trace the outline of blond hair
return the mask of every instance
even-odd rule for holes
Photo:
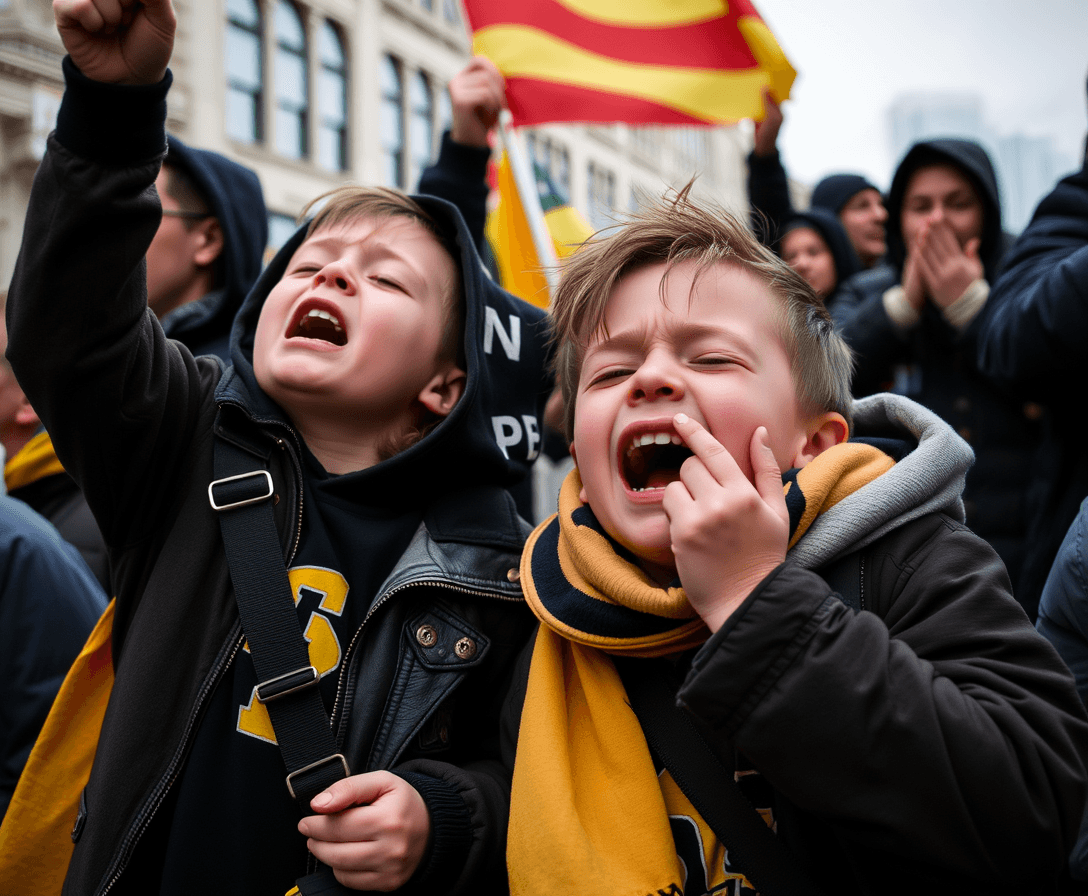
[[[566,435],[572,437],[578,381],[586,349],[594,336],[606,332],[605,317],[607,306],[619,280],[641,268],[660,263],[667,265],[661,286],[663,302],[665,279],[675,266],[688,261],[696,264],[695,282],[715,264],[734,264],[759,278],[782,303],[781,335],[790,361],[792,376],[803,410],[810,415],[836,410],[850,422],[852,359],[851,351],[835,329],[825,306],[802,277],[758,241],[742,223],[724,209],[696,203],[690,196],[691,184],[630,216],[625,222],[600,232],[566,260],[551,309],[557,346],[555,369],[563,393]]]

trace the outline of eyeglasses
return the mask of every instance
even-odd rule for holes
[[[212,216],[211,212],[203,212],[183,210],[163,209],[161,214],[165,217],[173,217],[192,220],[201,220]]]

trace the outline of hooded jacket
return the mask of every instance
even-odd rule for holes
[[[814,207],[808,211],[797,213],[785,223],[782,233],[783,237],[792,230],[804,227],[810,228],[817,232],[826,244],[832,256],[835,268],[835,283],[831,291],[824,299],[825,305],[833,302],[840,286],[849,278],[861,270],[861,265],[845,231],[837,215],[823,208]]]
[[[156,893],[162,871],[155,843],[169,819],[163,816],[212,693],[244,643],[215,512],[208,503],[215,439],[228,439],[249,452],[272,475],[276,524],[288,566],[299,546],[303,516],[303,445],[287,417],[257,386],[252,369],[253,328],[265,296],[304,234],[293,236],[256,286],[234,324],[231,369],[168,340],[146,308],[139,276],[143,256],[161,212],[152,185],[165,149],[165,97],[171,78],[151,87],[103,85],[84,78],[66,58],[67,91],[35,185],[8,305],[9,358],[56,443],[58,455],[87,495],[110,549],[117,599],[112,641],[116,679],[73,837],[76,841],[65,893]],[[340,499],[367,501],[389,483],[413,477],[418,491],[430,494],[414,539],[372,599],[369,619],[350,642],[341,667],[341,689],[331,722],[352,774],[385,768],[410,777],[431,810],[432,842],[412,884],[428,891],[461,892],[469,885],[501,892],[508,780],[492,760],[497,753],[498,691],[530,627],[515,573],[526,527],[515,515],[506,487],[523,475],[539,447],[548,354],[544,314],[495,287],[484,276],[469,235],[455,209],[438,199],[419,198],[459,247],[466,307],[464,351],[468,377],[460,403],[427,437],[383,464],[336,479]],[[474,651],[453,650],[462,638],[472,639]],[[435,638],[416,636],[427,625]]]
[[[268,240],[268,218],[261,185],[255,172],[215,152],[190,147],[174,136],[169,136],[168,164],[182,169],[190,175],[206,199],[223,235],[223,248],[218,261],[219,285],[199,299],[174,309],[162,321],[164,332],[187,346],[194,355],[211,354],[229,360],[229,338],[234,316],[260,273]]]
[[[785,231],[784,225],[798,213],[793,207],[787,173],[782,163],[780,153],[776,150],[769,156],[760,156],[752,152],[747,159],[747,187],[750,206],[752,228],[762,243],[776,250]],[[810,199],[810,210],[823,209],[837,217],[848,200],[865,189],[879,189],[862,175],[850,173],[831,174],[820,180],[813,189]]]
[[[105,595],[74,548],[63,540],[44,518],[13,498],[0,496],[0,674],[0,793],[0,818],[2,822],[23,768],[68,669],[107,603]]]
[[[779,565],[688,660],[633,660],[656,664],[727,771],[739,752],[764,779],[777,834],[822,892],[848,894],[989,893],[1006,886],[1032,893],[1052,893],[1079,825],[1084,800],[1088,726],[1067,669],[1048,643],[1032,629],[1009,592],[1007,579],[994,551],[962,525],[961,489],[972,451],[938,417],[900,396],[880,395],[855,402],[855,438],[879,446],[897,459],[893,468],[820,514]],[[528,664],[524,658],[504,716],[504,756],[512,762]],[[861,611],[846,604],[834,591],[830,581],[851,583]]]
[[[1027,491],[1031,483],[1041,427],[1039,406],[1019,401],[980,372],[977,362],[979,314],[963,326],[954,326],[934,304],[926,302],[917,325],[904,329],[890,318],[884,294],[900,283],[906,255],[901,222],[905,194],[912,175],[921,167],[948,163],[970,180],[983,206],[983,225],[979,255],[987,284],[993,282],[1005,253],[1006,241],[1001,225],[999,194],[993,168],[986,153],[974,142],[945,138],[916,144],[899,164],[888,195],[888,264],[859,274],[843,284],[829,310],[855,354],[856,366],[851,388],[858,398],[890,389],[910,396],[946,420],[973,447],[977,461],[968,476],[964,496],[968,524],[994,546],[1017,583],[1025,547]],[[1035,605],[1026,601],[1025,607],[1034,619]]]
[[[1020,589],[1037,599],[1062,540],[1088,490],[1088,421],[1083,413],[1082,380],[1088,340],[1088,166],[1062,179],[1041,201],[1030,222],[1017,241],[980,317],[979,364],[984,373],[1004,388],[1048,407],[1043,453],[1037,468],[1029,508],[1029,550]]]

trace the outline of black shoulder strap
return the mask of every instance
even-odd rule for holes
[[[675,696],[653,663],[645,660],[615,658],[615,663],[651,751],[668,770],[679,787],[728,850],[731,864],[744,873],[762,896],[802,896],[819,893],[819,889],[809,880],[792,855],[767,825],[740,791],[731,772],[726,769],[695,727],[687,713],[676,704]]]
[[[271,475],[252,455],[219,436],[215,440],[214,461],[216,480],[209,485],[209,502],[218,515],[238,609],[258,679],[257,698],[266,706],[287,771],[286,784],[291,795],[309,815],[309,801],[331,784],[349,774],[345,757],[338,752],[319,689],[319,675],[309,659],[308,648],[301,631],[273,515],[273,484]]]

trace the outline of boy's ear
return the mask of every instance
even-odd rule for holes
[[[420,393],[418,399],[428,411],[438,416],[443,417],[449,414],[462,395],[467,379],[466,373],[454,364],[444,371],[438,373],[431,379]]]
[[[588,506],[589,502],[587,493],[583,484],[579,494],[579,500],[584,504]],[[576,450],[573,441],[569,446],[569,452],[577,467]]]
[[[848,434],[848,428],[845,418],[837,412],[828,412],[816,418],[809,426],[807,439],[797,453],[792,462],[792,467],[801,468],[824,451],[847,440]]]

